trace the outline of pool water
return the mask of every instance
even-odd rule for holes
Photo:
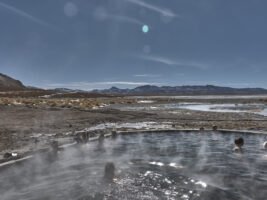
[[[75,199],[79,200],[96,199],[145,199],[149,200],[164,199],[224,200],[241,199],[261,200],[267,197],[267,152],[261,146],[266,137],[262,135],[210,132],[180,132],[178,133],[146,133],[123,135],[119,136],[114,140],[108,137],[101,146],[98,142],[92,142],[82,146],[69,148],[59,153],[58,158],[53,162],[48,162],[44,156],[39,156],[30,161],[4,169],[0,171],[0,186],[1,199],[6,200],[18,199],[22,200],[45,199]],[[116,169],[114,182],[110,183],[103,179],[104,167],[107,162],[113,162]],[[243,154],[232,152],[234,139],[241,136],[244,138],[245,142]]]

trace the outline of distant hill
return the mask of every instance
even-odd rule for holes
[[[133,89],[121,89],[114,87],[113,87],[109,89],[101,90],[95,90],[93,91],[94,93],[98,93],[114,95],[254,95],[267,94],[267,89],[259,88],[239,88],[223,87],[211,85],[199,86],[163,86],[143,85],[145,86],[140,86]]]
[[[27,89],[26,86],[25,86],[18,80],[16,80],[4,74],[0,73],[0,91],[14,91],[23,90]]]
[[[68,89],[69,88],[59,88],[48,90],[32,87],[27,87],[22,84],[19,80],[16,80],[4,74],[0,73],[0,91],[24,91],[28,93],[30,92],[35,93],[39,93],[44,95],[47,94],[55,94],[67,96],[72,96],[79,95],[83,97],[102,96],[123,96],[132,95],[130,96],[138,95],[142,96],[157,95],[258,95],[267,94],[267,89],[259,88],[236,88],[216,86],[212,85],[198,86],[164,86],[146,85],[137,87],[133,89],[121,89],[116,87],[112,87],[109,89],[88,91]]]

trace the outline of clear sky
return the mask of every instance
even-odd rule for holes
[[[209,84],[238,87],[262,87],[267,88],[267,0],[261,0],[71,0],[0,0],[0,71],[22,81],[27,85],[49,88],[56,87],[62,87],[86,89],[117,87],[130,88],[145,84],[166,85],[202,85]]]

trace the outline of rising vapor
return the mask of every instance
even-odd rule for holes
[[[183,66],[205,70],[209,68],[209,66],[208,64],[191,61],[177,60],[176,60],[165,57],[157,56],[147,55],[149,56],[138,56],[140,59],[149,61],[154,62],[160,63],[165,65],[174,66]]]

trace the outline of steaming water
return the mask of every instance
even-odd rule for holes
[[[22,200],[49,199],[75,199],[79,200],[96,199],[142,199],[153,200],[162,199],[227,200],[245,199],[258,200],[266,199],[267,193],[267,152],[262,149],[262,144],[265,138],[261,135],[244,134],[245,144],[243,154],[232,152],[234,138],[241,136],[240,134],[202,133],[148,133],[144,134],[133,134],[121,136],[114,140],[106,139],[102,147],[96,141],[83,146],[69,148],[59,154],[58,159],[53,162],[44,161],[45,156],[38,156],[32,161],[11,167],[0,171],[0,200],[13,200],[18,199]],[[116,170],[116,177],[113,183],[106,183],[103,179],[104,166],[107,161],[115,162]]]

